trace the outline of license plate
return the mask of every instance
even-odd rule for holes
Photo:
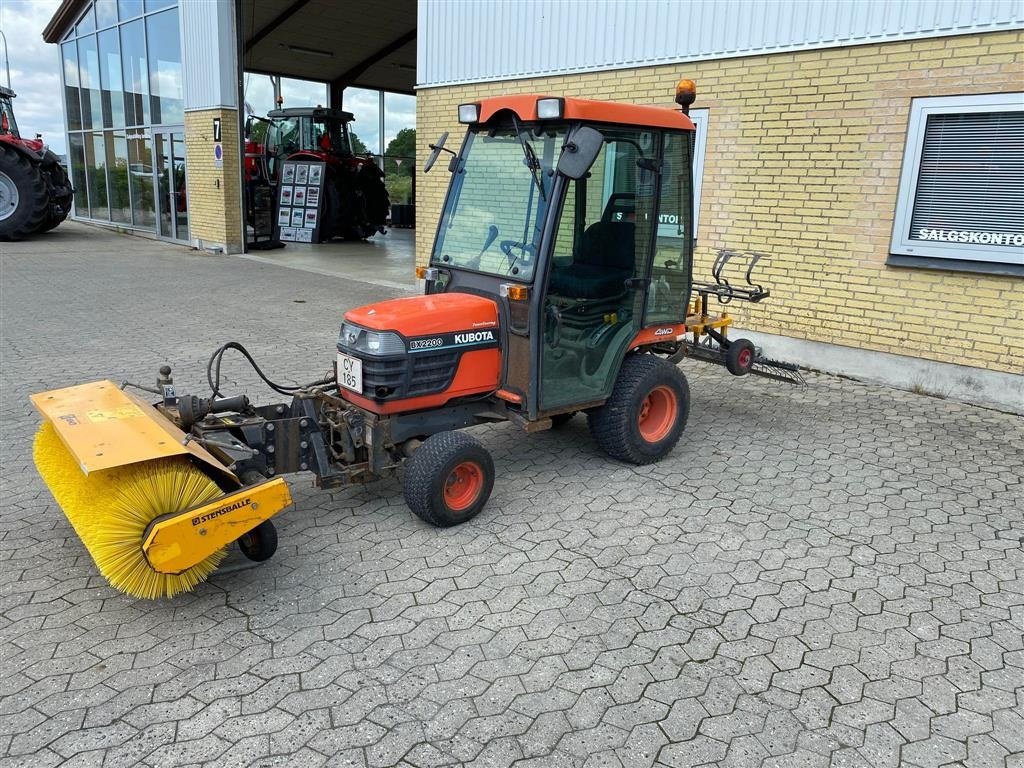
[[[362,361],[354,357],[339,353],[337,360],[337,380],[340,387],[362,395]]]

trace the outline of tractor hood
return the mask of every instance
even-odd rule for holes
[[[498,308],[493,300],[470,294],[453,292],[400,298],[369,305],[348,311],[344,316],[344,320],[367,329],[382,331],[394,331],[407,338],[463,331],[473,331],[498,328]]]

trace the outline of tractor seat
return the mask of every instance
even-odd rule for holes
[[[567,266],[553,269],[550,280],[550,292],[560,296],[583,299],[607,299],[620,295],[625,290],[624,281],[633,276],[635,256],[635,225],[630,222],[598,221],[584,231],[573,262]]]

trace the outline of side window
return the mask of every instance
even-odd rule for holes
[[[692,192],[691,163],[691,138],[685,134],[665,134],[664,158],[652,280],[648,293],[645,324],[679,322],[684,319],[690,291],[692,237],[688,231],[691,227]]]
[[[606,141],[586,178],[573,182],[566,196],[553,251],[555,273],[571,272],[576,276],[587,274],[587,285],[574,281],[579,294],[595,293],[590,284],[600,278],[605,285],[598,293],[619,292],[624,278],[644,275],[650,255],[651,229],[654,225],[655,173],[643,167],[643,161],[654,162],[657,155],[656,134],[642,131],[605,130]],[[555,288],[568,283],[555,278]],[[573,298],[596,298],[589,295],[580,295]]]

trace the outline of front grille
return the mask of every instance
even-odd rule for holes
[[[412,371],[407,394],[411,396],[430,394],[444,390],[450,384],[458,364],[459,354],[457,350],[428,353],[419,353],[409,356],[412,361]]]
[[[371,356],[339,346],[339,351],[362,360],[363,386],[363,396],[380,401],[422,396],[444,391],[451,383],[459,362],[460,350],[415,353],[391,357],[381,357]]]

